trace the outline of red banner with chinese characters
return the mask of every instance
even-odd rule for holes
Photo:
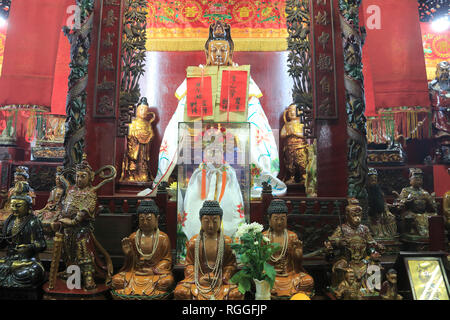
[[[247,81],[248,71],[236,71],[224,70],[222,74],[222,78],[220,100],[220,107],[221,111],[230,112],[245,112],[246,97]]]
[[[420,22],[421,29],[423,46],[425,59],[425,63],[427,72],[427,79],[432,81],[435,77],[436,65],[442,61],[448,61],[450,58],[450,40],[448,31],[438,32],[434,31],[431,27],[431,23]]]
[[[211,77],[192,77],[187,79],[187,113],[188,117],[200,117],[211,116],[213,115],[212,98],[212,88]]]
[[[274,1],[222,0],[200,0],[172,1],[168,0],[154,1],[148,0],[147,31],[147,50],[171,50],[182,51],[203,49],[201,45],[208,38],[209,26],[214,20],[222,20],[230,24],[233,40],[237,39],[235,51],[244,50],[249,51],[252,47],[255,51],[266,50],[273,50],[287,46],[285,39],[287,37],[285,8],[286,0]],[[190,39],[184,42],[179,39]],[[252,39],[247,42],[243,39]]]
[[[314,106],[315,118],[320,120],[337,119],[338,115],[336,84],[336,64],[333,11],[333,1],[329,0],[310,1],[311,20],[312,46],[313,56],[312,54],[314,90]]]

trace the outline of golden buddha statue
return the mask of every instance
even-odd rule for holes
[[[410,186],[403,188],[400,194],[395,193],[397,197],[393,203],[392,207],[398,211],[401,215],[403,230],[403,234],[409,237],[420,238],[429,238],[429,227],[428,218],[437,214],[436,211],[436,204],[433,195],[430,194],[422,188],[423,182],[423,173],[421,169],[415,168],[410,168]]]
[[[284,139],[283,151],[286,171],[285,179],[285,183],[289,184],[298,183],[304,183],[305,177],[308,156],[307,145],[306,141],[303,135],[303,125],[300,121],[300,118],[297,114],[297,108],[295,104],[291,104],[285,111],[283,116],[284,124],[280,133],[281,139]],[[288,115],[288,120],[286,116],[286,115]]]
[[[347,269],[352,268],[355,278],[361,289],[369,292],[372,290],[367,290],[366,280],[368,276],[367,271],[369,265],[378,265],[380,254],[385,250],[384,246],[376,242],[373,238],[368,227],[361,224],[362,214],[362,209],[357,199],[352,198],[348,200],[348,204],[345,209],[346,217],[346,222],[336,228],[333,234],[324,243],[328,260],[333,258],[331,289],[335,294],[337,298],[344,297],[336,293],[341,282],[345,280]],[[339,255],[335,255],[336,248]]]
[[[99,176],[104,180],[94,187],[93,182],[96,174],[86,160],[86,156],[84,153],[82,162],[76,165],[75,174],[75,185],[71,185],[61,174],[60,177],[68,187],[61,211],[56,218],[51,224],[52,229],[55,233],[55,244],[62,240],[62,252],[58,252],[55,248],[53,253],[52,262],[58,264],[61,255],[66,266],[75,265],[80,267],[82,279],[82,287],[87,290],[92,290],[96,288],[95,277],[105,278],[108,283],[112,274],[112,263],[109,255],[96,239],[94,235],[94,224],[96,215],[97,203],[97,190],[106,183],[113,180],[116,175],[116,169],[112,166],[106,166],[98,170]],[[58,268],[54,267],[51,271],[49,279],[52,283],[56,282],[55,274]],[[104,257],[107,263],[103,263],[97,253],[97,249]],[[109,174],[104,173],[105,168],[109,170]],[[65,272],[61,276],[66,277]]]
[[[39,253],[46,249],[46,244],[39,219],[32,214],[32,199],[29,195],[29,187],[27,181],[19,181],[20,188],[15,188],[10,197],[10,203],[11,213],[5,221],[0,238],[0,248],[6,248],[6,256],[0,258],[0,287],[5,288],[30,288],[42,284],[45,274],[44,268],[39,260]]]
[[[206,200],[199,212],[201,223],[201,228],[200,233],[192,237],[187,245],[187,250],[185,272],[185,278],[177,286],[174,292],[174,296],[176,300],[241,300],[245,297],[239,291],[237,285],[230,283],[230,279],[236,271],[236,260],[230,246],[232,242],[231,238],[225,235],[221,229],[221,225],[223,212],[218,202],[211,200]]]
[[[34,211],[34,213],[40,220],[42,224],[45,234],[49,235],[53,234],[51,227],[51,223],[54,222],[58,214],[62,209],[62,203],[64,198],[66,187],[64,183],[65,180],[61,178],[63,170],[63,166],[59,166],[56,173],[55,180],[55,187],[51,191],[47,203],[44,208]]]
[[[274,285],[271,291],[271,296],[274,298],[289,299],[294,295],[301,292],[311,296],[313,295],[314,287],[314,281],[312,277],[308,275],[302,266],[303,254],[303,245],[294,232],[287,230],[287,222],[288,208],[283,200],[277,199],[271,202],[267,211],[269,218],[269,229],[262,234],[270,239],[271,243],[278,243],[282,249],[270,258],[269,264],[273,265],[276,271],[276,276]]]
[[[155,119],[155,113],[150,111],[146,98],[144,96],[140,101],[136,111],[136,117],[129,126],[129,133],[127,137],[127,150],[123,160],[122,171],[120,182],[148,182],[152,177],[149,166],[150,162],[150,143],[154,136],[152,125]]]
[[[174,279],[172,273],[172,260],[170,240],[168,235],[158,229],[158,222],[159,210],[153,200],[143,200],[138,207],[137,212],[139,219],[139,229],[128,237],[122,240],[122,248],[125,255],[125,263],[119,273],[113,276],[112,280],[113,296],[118,298],[127,299],[133,299],[133,296],[137,296],[141,299],[163,299],[168,298],[174,283]]]
[[[2,209],[0,209],[0,226],[4,222],[11,213],[10,200],[13,193],[17,192],[21,192],[21,182],[26,182],[28,186],[27,189],[27,194],[31,197],[32,201],[31,206],[35,205],[35,200],[36,196],[34,191],[29,185],[29,180],[28,167],[22,166],[18,166],[15,170],[13,183],[13,187],[8,190],[7,199]]]

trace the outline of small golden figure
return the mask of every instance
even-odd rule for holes
[[[150,143],[154,136],[152,125],[156,117],[154,112],[151,112],[145,97],[142,97],[136,111],[136,117],[129,126],[129,133],[127,137],[127,150],[123,160],[122,171],[120,182],[149,182],[152,177],[150,170]]]
[[[377,170],[369,167],[367,192],[368,194],[368,204],[369,208],[368,210],[370,222],[369,228],[375,239],[393,239],[397,234],[397,229],[396,218],[389,210],[386,202],[385,201],[384,194],[378,183],[378,174]]]
[[[337,299],[348,300],[363,300],[361,289],[361,283],[356,280],[354,271],[351,267],[343,270],[345,273],[345,277],[343,281],[339,283],[337,288],[334,293],[335,293]]]
[[[113,180],[116,175],[116,169],[112,166],[105,166],[98,170],[99,176],[104,180],[94,187],[93,183],[96,173],[88,163],[84,153],[82,162],[76,165],[75,185],[71,185],[62,175],[60,177],[68,187],[66,196],[63,202],[62,210],[51,224],[52,230],[56,232],[55,241],[60,237],[62,237],[62,256],[66,266],[77,265],[81,268],[82,283],[82,287],[87,290],[92,290],[96,288],[96,284],[94,277],[97,275],[102,278],[108,283],[112,274],[112,265],[110,257],[106,251],[95,238],[94,233],[94,224],[96,215],[97,203],[97,190],[106,183]],[[97,249],[103,255],[106,262],[106,266],[98,256]],[[53,260],[61,253],[53,251]],[[55,275],[51,272],[49,277],[53,283]],[[109,175],[103,172],[105,169],[110,170]],[[54,262],[59,264],[59,260]],[[63,276],[67,276],[64,271]]]
[[[139,206],[137,212],[139,219],[139,229],[128,237],[122,240],[122,246],[125,257],[125,263],[119,273],[113,276],[112,281],[113,293],[115,297],[126,299],[134,298],[126,296],[137,296],[142,299],[163,299],[168,298],[174,283],[174,279],[172,273],[172,258],[170,240],[167,234],[159,230],[158,225],[159,210],[153,200],[143,200]]]
[[[297,108],[295,104],[291,104],[284,112],[284,125],[280,133],[281,139],[284,139],[284,144],[283,151],[286,171],[285,180],[286,184],[303,183],[305,179],[305,176],[308,156],[307,151],[307,144],[303,134],[303,125],[300,121],[300,118],[297,114]],[[289,119],[287,119],[286,114],[287,114]]]
[[[314,288],[314,281],[312,277],[308,275],[302,266],[303,254],[303,245],[294,232],[287,230],[287,222],[288,208],[283,200],[275,199],[270,204],[267,213],[269,217],[269,230],[262,233],[273,243],[278,243],[282,250],[271,256],[269,263],[275,267],[276,273],[275,283],[271,291],[271,296],[275,298],[289,299],[294,295],[301,292],[306,294],[312,296]]]
[[[225,235],[221,229],[221,225],[223,212],[218,202],[211,200],[206,200],[199,212],[201,223],[201,228],[200,233],[192,237],[187,245],[187,249],[185,273],[185,279],[179,282],[174,292],[175,300],[241,300],[245,297],[239,291],[237,285],[230,283],[230,280],[236,271],[236,260],[230,246],[232,242],[231,238]]]
[[[345,210],[346,216],[346,222],[336,228],[334,232],[324,244],[329,258],[333,259],[331,286],[332,291],[336,294],[339,284],[345,280],[346,274],[348,268],[352,268],[356,281],[361,289],[361,294],[363,294],[363,290],[369,293],[371,289],[367,288],[366,280],[368,276],[367,271],[369,265],[375,265],[379,264],[380,253],[384,252],[384,246],[376,242],[372,237],[369,228],[361,223],[362,215],[362,208],[356,198],[349,199]],[[334,249],[339,249],[340,253],[339,256],[334,256]]]
[[[403,298],[399,293],[398,295],[397,282],[397,271],[394,269],[390,269],[386,274],[386,281],[384,281],[381,287],[380,294],[381,298],[384,300],[402,300]]]
[[[27,188],[27,194],[31,197],[32,201],[31,206],[35,205],[35,200],[36,196],[34,191],[29,185],[29,178],[28,167],[22,166],[18,166],[15,170],[13,183],[13,187],[8,190],[7,199],[2,209],[0,209],[0,226],[4,222],[11,213],[10,200],[13,193],[17,192],[21,192],[21,182],[27,182],[28,187]]]
[[[55,180],[55,187],[51,191],[47,203],[44,208],[34,211],[34,213],[40,220],[42,224],[45,234],[49,235],[53,234],[51,227],[51,223],[54,222],[58,214],[62,209],[62,203],[64,198],[66,187],[64,183],[65,180],[61,178],[63,170],[63,166],[59,166],[56,173]]]
[[[429,236],[429,227],[428,218],[437,214],[436,211],[436,204],[433,195],[430,194],[422,188],[423,182],[423,173],[421,169],[415,168],[410,168],[410,186],[403,188],[400,194],[396,193],[397,197],[392,206],[400,212],[403,223],[403,233],[409,237],[428,238]]]

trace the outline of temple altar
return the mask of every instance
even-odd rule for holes
[[[255,222],[269,228],[266,213],[273,199],[282,199],[286,202],[287,225],[291,238],[302,240],[302,267],[314,280],[314,288],[306,290],[308,296],[328,297],[325,290],[331,280],[327,275],[331,266],[323,244],[342,224],[351,198],[359,199],[362,223],[369,226],[372,201],[367,191],[370,175],[377,171],[378,183],[391,224],[401,225],[402,209],[395,209],[397,199],[407,201],[420,196],[408,189],[411,172],[419,172],[423,179],[420,191],[434,209],[424,223],[420,241],[405,242],[402,228],[396,229],[389,240],[380,240],[387,248],[379,260],[385,271],[393,268],[399,252],[405,250],[422,251],[449,250],[444,217],[445,196],[450,187],[447,137],[442,134],[448,108],[447,99],[437,99],[448,91],[448,63],[440,64],[435,79],[428,79],[424,61],[415,65],[410,75],[395,70],[395,106],[385,100],[387,75],[378,70],[374,50],[380,40],[373,30],[364,31],[358,26],[367,26],[367,12],[358,14],[366,9],[369,1],[332,0],[328,1],[286,0],[257,4],[253,1],[191,1],[179,7],[161,0],[167,10],[146,2],[118,0],[90,1],[66,0],[65,4],[75,4],[82,9],[79,29],[67,24],[67,19],[52,19],[52,64],[63,61],[65,66],[51,70],[52,83],[46,90],[47,99],[38,100],[39,111],[24,106],[33,104],[29,98],[0,90],[0,114],[6,119],[6,107],[13,105],[17,113],[16,137],[0,140],[0,211],[8,200],[8,190],[14,186],[14,171],[19,166],[29,167],[29,184],[36,193],[34,212],[48,208],[57,172],[73,184],[76,180],[75,167],[82,162],[84,153],[92,167],[112,166],[119,174],[97,191],[97,207],[89,208],[93,235],[109,254],[116,275],[124,262],[123,238],[136,239],[138,207],[152,198],[159,211],[155,216],[170,253],[174,283],[166,286],[175,288],[185,272],[187,254],[193,267],[195,239],[201,228],[199,212],[204,201],[219,201],[222,210],[220,230],[225,234],[227,247],[235,240],[233,236],[240,225]],[[245,111],[237,122],[215,119],[223,103],[230,105],[230,89],[235,83],[224,81],[226,72],[241,72],[249,70],[246,80],[238,84],[245,88]],[[422,58],[419,11],[402,0],[398,7],[407,8],[408,19],[416,24],[407,45]],[[212,100],[205,119],[203,113],[189,116],[188,103],[194,101],[191,78],[198,79],[196,102]],[[243,151],[246,160],[238,164],[225,157],[209,161],[206,155],[215,139],[220,140],[219,149],[235,158]],[[8,62],[14,43],[5,32],[7,38],[0,83],[4,83],[15,72]],[[125,284],[134,279],[145,281],[147,276],[137,277],[133,274],[136,263],[129,260],[121,272]],[[181,162],[186,159],[181,146],[189,138],[192,157],[200,144],[200,158],[188,165]],[[411,74],[418,89],[414,98],[402,100],[401,92]],[[52,267],[53,238],[40,256],[47,271]],[[396,63],[395,52],[384,49],[389,66]],[[212,89],[205,85],[212,73],[210,67],[216,67],[216,78],[212,77]],[[15,11],[12,3],[10,21],[24,18]],[[227,48],[208,46],[208,37]],[[124,285],[119,294],[135,293]],[[227,251],[227,260],[234,265],[231,249]],[[295,16],[296,7],[306,15]],[[54,13],[65,18],[60,7]],[[36,67],[35,77],[45,72]],[[62,73],[68,85],[61,86]],[[0,134],[5,129],[0,117]],[[62,186],[59,195],[66,198]],[[147,288],[138,294],[153,292]],[[237,256],[237,269],[242,267]],[[433,120],[440,118],[437,128]],[[55,235],[47,232],[47,240]],[[34,156],[37,149],[43,156]]]

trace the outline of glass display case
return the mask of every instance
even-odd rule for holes
[[[177,263],[183,263],[185,256],[185,242],[200,231],[200,221],[198,212],[205,200],[218,200],[223,210],[222,227],[225,234],[232,237],[239,224],[250,221],[250,169],[249,162],[250,122],[227,122],[219,123],[195,121],[195,122],[180,122],[178,134],[178,167],[177,212],[178,216],[177,225]]]
[[[0,110],[0,145],[12,146],[16,144],[16,138],[17,116],[17,111],[18,110],[6,107]]]

